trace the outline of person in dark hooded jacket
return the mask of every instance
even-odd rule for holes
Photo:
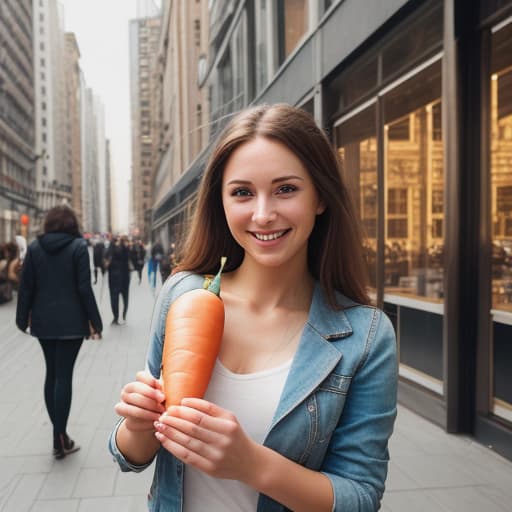
[[[19,288],[16,316],[16,324],[24,333],[30,327],[30,334],[38,339],[43,351],[46,367],[44,394],[47,410],[53,426],[53,438],[54,458],[59,459],[78,450],[79,446],[68,436],[66,429],[71,405],[73,368],[84,338],[92,337],[100,340],[103,326],[91,285],[90,261],[86,242],[80,235],[77,218],[68,206],[56,206],[48,211],[44,223],[44,233],[30,244],[23,264]]]

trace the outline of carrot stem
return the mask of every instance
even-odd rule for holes
[[[219,271],[211,282],[207,289],[218,296],[219,296],[220,292],[220,290],[221,274],[227,259],[226,257],[222,257],[221,260],[221,265]]]

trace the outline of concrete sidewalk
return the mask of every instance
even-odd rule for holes
[[[144,363],[151,314],[154,300],[145,275],[140,286],[132,274],[128,317],[125,325],[112,327],[107,284],[100,297],[101,284],[94,286],[100,306],[105,327],[103,341],[86,340],[77,360],[74,381],[74,393],[68,431],[83,449],[59,462],[52,459],[52,433],[43,400],[44,361],[37,341],[17,331],[14,324],[15,302],[0,307],[0,512],[142,512],[146,510],[146,497],[152,477],[152,468],[140,474],[122,474],[107,451],[107,438],[116,420],[113,408],[123,384],[131,380]],[[464,437],[450,435],[401,406],[390,446],[391,462],[383,508],[387,512],[437,512],[505,512],[511,510],[512,494],[512,464],[486,448]]]

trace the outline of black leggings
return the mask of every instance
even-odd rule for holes
[[[50,418],[53,425],[53,431],[54,439],[61,434],[65,434],[70,410],[72,394],[72,381],[74,365],[83,341],[83,337],[78,339],[38,339],[42,348],[46,365],[46,375],[44,389],[44,396],[47,409]]]

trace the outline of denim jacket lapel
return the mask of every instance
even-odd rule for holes
[[[327,304],[319,283],[317,282],[315,288],[308,318],[297,349],[285,386],[272,422],[270,430],[311,393],[326,378],[342,358],[342,352],[329,341],[344,338],[352,334],[352,328],[344,312],[334,310]]]

